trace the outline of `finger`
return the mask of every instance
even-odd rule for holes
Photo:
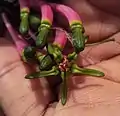
[[[112,81],[118,83],[120,83],[120,78],[119,77],[120,73],[119,68],[120,70],[120,55],[119,55],[117,56],[116,56],[112,58],[101,62],[96,64],[97,65],[93,65],[89,66],[90,68],[97,69],[105,73],[105,76],[102,78],[104,79]]]
[[[30,67],[27,65],[23,64],[22,60],[21,62],[17,52],[13,46],[10,42],[4,39],[4,41],[2,38],[2,42],[0,42],[0,64],[0,95],[1,105],[3,108],[7,116],[16,116],[27,115],[31,116],[36,115],[34,116],[41,115],[42,115],[47,108],[47,107],[49,104],[49,102],[53,100],[53,97],[49,88],[49,86],[45,79],[40,79],[42,80],[37,79],[33,80],[25,80],[24,76],[29,73],[33,71],[32,67]]]
[[[118,33],[113,36],[109,38],[115,38],[115,41],[111,41],[100,44],[87,47],[85,49],[79,56],[78,60],[78,64],[82,66],[86,66],[91,64],[95,64],[100,62],[111,58],[120,54],[120,47],[119,40],[120,42],[119,36],[120,38],[120,33]]]
[[[103,10],[114,15],[116,15],[120,16],[120,12],[117,12],[120,10],[118,10],[120,7],[120,1],[118,0],[113,0],[110,2],[108,2],[108,0],[103,1],[105,0],[103,0],[96,2],[96,0],[90,0],[88,1],[96,7],[98,7]]]

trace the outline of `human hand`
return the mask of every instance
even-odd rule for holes
[[[0,52],[0,73],[1,77],[0,82],[0,92],[1,104],[5,112],[9,116],[19,116],[23,115],[34,116],[40,115],[51,116],[59,116],[63,115],[68,116],[68,115],[73,116],[80,116],[78,115],[87,116],[99,115],[105,116],[109,115],[110,116],[119,116],[119,98],[120,94],[119,89],[119,65],[120,67],[119,58],[120,51],[119,40],[119,35],[120,37],[119,30],[120,27],[119,22],[119,17],[112,16],[110,13],[106,13],[103,11],[98,11],[98,8],[93,7],[90,2],[83,0],[77,0],[75,1],[71,0],[64,2],[70,5],[69,6],[73,7],[76,11],[80,13],[84,23],[86,31],[90,37],[89,42],[97,42],[104,39],[111,38],[115,38],[115,41],[108,42],[98,45],[86,47],[86,49],[78,56],[80,56],[78,60],[79,65],[83,66],[87,66],[91,68],[95,68],[99,69],[105,73],[104,79],[97,78],[88,76],[84,76],[70,77],[68,84],[69,89],[68,92],[68,100],[65,106],[63,106],[58,102],[54,102],[50,104],[49,103],[54,100],[54,95],[51,91],[49,87],[48,83],[45,79],[25,80],[24,77],[25,75],[33,70],[32,68],[26,65],[21,61],[19,56],[16,50],[11,42],[2,38],[0,44],[1,47]]]

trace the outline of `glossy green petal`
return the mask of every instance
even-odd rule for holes
[[[51,70],[45,71],[41,71],[30,74],[26,75],[25,78],[28,79],[40,78],[45,77],[51,76],[55,76],[59,74],[59,71],[54,65]]]
[[[84,50],[85,46],[85,37],[83,31],[83,26],[80,24],[79,23],[71,25],[72,37],[72,42],[76,53],[78,53]]]
[[[45,56],[46,55],[42,53],[37,51],[36,54],[36,58],[40,63],[41,61]]]
[[[63,58],[62,52],[61,51],[57,46],[50,44],[49,43],[47,49],[49,54],[53,56],[55,61],[57,62],[61,62]]]
[[[24,35],[28,33],[29,27],[29,23],[28,19],[29,17],[29,13],[24,11],[25,12],[21,12],[21,17],[20,15],[21,19],[19,30],[22,35]]]
[[[36,49],[35,48],[31,46],[26,46],[28,47],[25,47],[22,53],[22,58],[25,62],[35,60]]]
[[[104,73],[100,71],[92,69],[85,68],[81,68],[79,67],[75,64],[73,64],[71,68],[71,72],[74,74],[80,74],[92,76],[100,77],[104,76]]]
[[[43,57],[41,61],[40,60],[40,65],[39,66],[40,70],[50,70],[48,69],[52,68],[53,64],[54,64],[54,62],[50,55],[46,55],[45,57],[44,55],[44,59]]]
[[[50,24],[46,24],[42,23],[39,28],[38,31],[39,32],[37,36],[36,42],[36,46],[41,49],[44,48],[47,43],[47,39],[49,38],[50,28],[51,25]]]
[[[61,72],[62,81],[61,88],[61,101],[62,105],[65,105],[67,101],[67,84],[66,80],[67,80],[65,72]]]

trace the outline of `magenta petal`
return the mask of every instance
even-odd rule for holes
[[[50,24],[52,24],[53,20],[53,12],[50,5],[46,4],[42,4],[41,6],[42,20],[40,21],[46,21],[44,20],[49,21]]]
[[[30,0],[19,0],[20,8],[20,9],[25,8],[29,8],[30,4]]]
[[[71,8],[65,5],[57,4],[51,4],[51,6],[57,10],[59,12],[65,16],[67,19],[68,19],[70,26],[73,21],[77,21],[81,23],[82,23],[81,19],[77,12],[76,12]]]
[[[26,47],[28,45],[24,39],[23,39],[21,35],[18,35],[18,34],[14,28],[13,28],[8,19],[6,15],[4,14],[6,13],[2,13],[2,17],[6,27],[12,38],[14,42],[19,53],[21,54],[21,53],[25,46]]]
[[[64,48],[65,44],[66,46],[67,38],[65,32],[58,30],[56,30],[56,34],[55,39],[53,43],[58,45],[62,48]]]

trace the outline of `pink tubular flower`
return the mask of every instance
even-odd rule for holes
[[[50,5],[46,4],[42,4],[41,6],[40,4],[41,9],[42,19],[41,18],[41,23],[45,22],[45,21],[49,23],[51,24],[49,25],[52,25],[53,19],[53,13]]]
[[[37,47],[42,49],[43,48],[44,48],[47,42],[47,41],[49,34],[50,30],[53,20],[53,13],[50,5],[46,4],[43,3],[43,4],[40,4],[42,2],[39,3],[41,8],[42,17],[41,22],[41,24],[38,29],[39,32],[36,40],[36,45]]]
[[[60,63],[63,59],[62,51],[65,46],[67,42],[66,32],[65,34],[65,32],[60,30],[56,30],[55,40],[54,40],[53,44],[48,44],[47,49],[48,53],[52,55],[53,56],[55,61],[58,63]]]
[[[21,11],[23,8],[28,8],[29,10],[30,2],[29,0],[19,0],[20,7]]]
[[[76,12],[71,8],[65,5],[59,4],[51,4],[52,7],[57,11],[64,15],[68,20],[70,25],[75,22],[79,22],[81,25],[82,23],[80,16],[76,13],[78,12]]]
[[[4,12],[2,15],[2,17],[6,27],[12,38],[16,46],[18,52],[22,58],[23,61],[25,62],[33,60],[34,56],[35,56],[36,52],[34,47],[28,46],[28,44],[22,37],[22,36],[17,33],[12,26],[9,21],[6,15],[5,14]]]
[[[58,46],[63,49],[65,47],[67,40],[67,38],[65,32],[58,30],[56,30],[56,34],[55,39],[53,43],[53,44]]]
[[[72,35],[72,42],[74,49],[77,54],[84,50],[85,46],[86,35],[85,37],[84,33],[85,32],[80,16],[76,13],[78,12],[76,12],[71,8],[67,6],[59,4],[51,4],[52,7],[56,10],[62,14],[68,19]]]
[[[2,17],[6,27],[11,36],[13,40],[20,55],[21,55],[22,52],[25,47],[29,45],[27,43],[22,37],[22,36],[17,34],[17,33],[12,26],[9,21],[5,13],[2,13]]]

